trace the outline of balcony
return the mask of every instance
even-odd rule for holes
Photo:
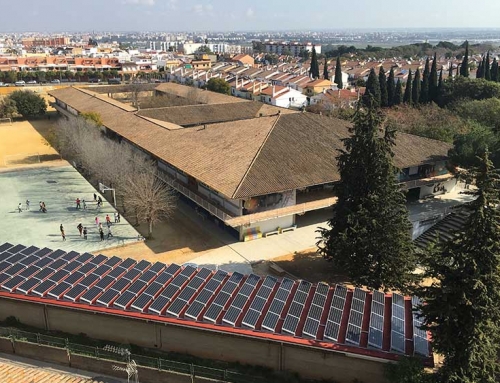
[[[447,172],[446,174],[438,175],[424,178],[408,179],[410,180],[399,181],[399,186],[400,184],[403,189],[411,189],[423,186],[429,184],[429,183],[446,181],[455,177],[453,174]]]

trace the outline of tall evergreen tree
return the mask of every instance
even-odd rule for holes
[[[499,66],[498,62],[495,57],[493,60],[491,68],[491,81],[499,82]]]
[[[465,42],[465,51],[460,69],[460,75],[464,77],[469,77],[469,44],[467,40]]]
[[[393,68],[391,68],[387,81],[387,86],[388,102],[388,106],[392,106],[394,105],[395,95],[396,85],[394,72]]]
[[[402,103],[403,101],[403,95],[402,84],[399,78],[398,79],[395,89],[394,96],[393,100],[392,105],[398,105]]]
[[[340,56],[338,56],[336,61],[335,74],[334,83],[337,84],[338,89],[342,89],[343,88],[342,75],[342,71],[340,59]]]
[[[410,68],[406,84],[403,101],[405,104],[412,105],[412,72]]]
[[[448,75],[448,77],[451,81],[453,78],[453,63],[451,62],[449,62]]]
[[[343,139],[345,150],[337,157],[340,180],[335,186],[335,192],[338,200],[334,207],[334,217],[328,222],[329,228],[318,229],[322,237],[318,245],[320,253],[337,267],[348,274],[350,281],[356,285],[362,285],[374,289],[404,288],[413,278],[413,272],[416,265],[416,258],[410,233],[411,225],[405,203],[406,199],[396,182],[397,170],[392,163],[395,132],[386,129],[383,135],[380,131],[381,117],[374,107],[370,107],[365,111],[358,107],[350,137]]]
[[[422,78],[420,95],[419,102],[422,103],[427,103],[430,101],[429,92],[430,69],[429,68],[429,58],[427,57],[424,69]]]
[[[440,105],[443,93],[443,67],[441,67],[438,83],[437,87],[436,92],[435,100],[434,101]]]
[[[437,56],[435,52],[434,55],[430,73],[429,82],[429,96],[430,100],[428,101],[432,101],[435,102],[437,98],[438,77],[437,64]]]
[[[484,78],[489,81],[491,80],[491,76],[490,61],[490,54],[488,50],[486,57],[485,62],[485,63],[483,67],[484,74]]]
[[[325,59],[323,71],[323,77],[325,80],[329,80],[328,67],[327,60],[325,56]]]
[[[478,68],[476,72],[476,78],[484,78],[484,74],[485,74],[484,70],[485,64],[485,58],[483,55],[482,59],[479,64]]]
[[[379,81],[374,69],[372,68],[370,71],[366,85],[365,93],[362,99],[364,105],[368,107],[372,106],[376,108],[381,107],[381,93]]]
[[[419,68],[417,68],[413,82],[412,87],[412,99],[413,105],[417,105],[420,103],[421,83],[421,79],[420,72]]]
[[[425,303],[421,308],[424,320],[424,326],[432,333],[433,349],[444,357],[444,362],[440,372],[445,383],[493,383],[498,381],[500,366],[498,362],[498,354],[500,350],[500,328],[498,324],[500,320],[500,216],[498,191],[500,179],[486,152],[483,156],[480,166],[474,173],[477,188],[477,199],[467,207],[471,212],[466,225],[452,240],[445,244],[429,250],[423,259],[427,277],[435,281],[430,287],[421,287],[418,293]]]
[[[379,70],[379,78],[380,94],[381,106],[384,107],[388,107],[389,105],[388,98],[387,79],[385,71],[383,67],[381,66]]]
[[[316,51],[314,46],[313,45],[311,59],[311,63],[309,73],[310,77],[314,78],[312,79],[317,79],[320,77],[319,70],[319,65],[318,63]]]

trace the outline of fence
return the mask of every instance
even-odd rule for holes
[[[158,358],[135,354],[131,354],[130,358],[134,360],[138,366],[189,375],[193,377],[207,378],[219,381],[234,383],[269,383],[273,381],[261,377],[251,376],[227,370],[213,368]],[[120,362],[125,362],[125,357],[121,355],[105,350],[102,348],[79,344],[70,342],[68,339],[56,337],[9,328],[4,328],[0,327],[0,337],[47,346],[66,349],[69,354],[74,354]]]

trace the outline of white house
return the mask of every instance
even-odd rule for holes
[[[260,101],[268,104],[280,107],[287,108],[300,108],[307,105],[307,96],[296,90],[289,87],[277,86],[274,85],[262,90],[260,94]]]

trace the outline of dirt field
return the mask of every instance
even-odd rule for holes
[[[51,120],[45,119],[41,119],[33,122],[27,121],[14,121],[12,125],[4,124],[0,124],[0,168],[14,168],[32,165],[39,157],[41,162],[59,160],[60,156],[52,147],[44,145],[42,135],[47,134],[52,125]]]

